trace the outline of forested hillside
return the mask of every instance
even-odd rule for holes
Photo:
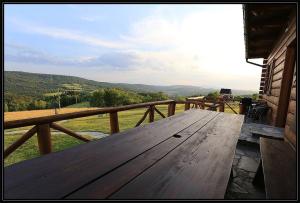
[[[4,111],[12,111],[49,108],[66,106],[79,103],[80,102],[90,102],[95,106],[110,106],[121,105],[172,98],[173,99],[184,99],[184,97],[196,95],[206,95],[209,93],[219,91],[215,89],[192,86],[177,85],[171,86],[160,86],[137,84],[135,84],[99,82],[72,76],[68,76],[47,74],[42,74],[13,71],[5,71],[4,74]],[[233,93],[237,95],[250,95],[256,92],[251,91],[243,91],[233,90]],[[112,100],[119,100],[114,102]]]

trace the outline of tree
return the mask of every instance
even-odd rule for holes
[[[207,98],[207,99],[211,100],[215,100],[214,101],[218,99],[220,95],[218,91],[214,91],[216,92],[212,92],[208,93]]]
[[[82,86],[81,85],[76,83],[71,83],[73,84],[62,84],[62,89],[63,87],[64,94],[69,95],[71,95],[75,97],[75,102],[77,105],[78,99],[78,98],[80,94],[83,90]]]
[[[58,89],[58,90],[57,92],[49,93],[44,94],[44,95],[46,98],[47,99],[51,99],[49,100],[55,103],[57,103],[59,109],[60,107],[61,109],[60,99],[61,101],[61,95],[64,93],[62,92]]]

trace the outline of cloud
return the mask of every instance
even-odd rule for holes
[[[134,52],[123,51],[115,52],[109,52],[102,54],[98,56],[84,56],[77,58],[63,58],[56,56],[37,50],[24,46],[16,44],[5,44],[5,61],[7,62],[24,63],[46,65],[51,65],[68,66],[73,67],[73,66],[85,68],[86,67],[93,67],[99,70],[132,70],[137,67],[140,62],[140,58],[138,54]]]
[[[11,22],[14,23],[19,30],[24,32],[43,35],[54,38],[70,40],[89,45],[94,46],[98,46],[115,49],[123,49],[128,48],[129,44],[123,43],[124,42],[119,42],[107,40],[105,40],[99,37],[93,36],[89,34],[84,33],[77,30],[73,30],[69,29],[53,27],[42,25],[34,24],[34,23],[23,20],[17,19],[10,19]]]

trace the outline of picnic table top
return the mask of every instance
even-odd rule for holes
[[[4,168],[4,199],[11,199],[223,199],[229,179],[236,146],[243,121],[245,116],[197,109],[192,109],[182,113],[148,124],[106,137],[99,140],[89,142],[60,152],[56,152],[37,158],[21,162]]]

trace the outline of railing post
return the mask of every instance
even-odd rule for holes
[[[224,108],[225,106],[223,98],[219,98],[219,112],[224,112]]]
[[[150,106],[149,107],[149,120],[150,124],[152,122],[154,122],[154,106],[152,105]]]
[[[201,102],[200,107],[200,109],[205,109],[205,107],[204,102]]]
[[[48,124],[37,125],[37,135],[38,143],[40,154],[46,154],[51,153],[52,150],[51,139],[50,125]]]
[[[245,108],[243,104],[241,102],[239,105],[239,114],[245,114]]]
[[[175,111],[176,105],[175,101],[171,102],[170,102],[168,106],[168,117],[169,117],[175,114]]]
[[[117,112],[111,112],[110,115],[110,126],[111,134],[118,133],[119,131],[118,115]]]
[[[190,109],[190,103],[185,103],[185,111]]]

